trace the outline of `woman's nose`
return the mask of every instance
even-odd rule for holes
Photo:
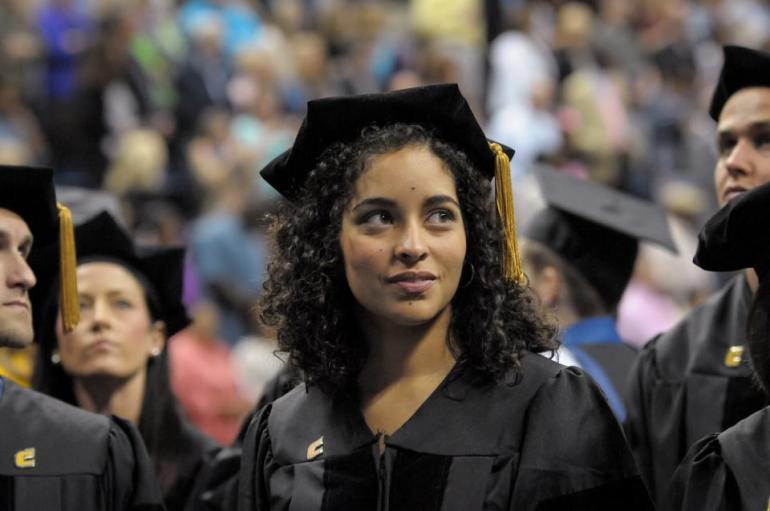
[[[395,257],[406,264],[410,265],[420,261],[426,257],[427,251],[422,232],[419,226],[415,225],[409,225],[404,228],[400,238],[395,248]]]

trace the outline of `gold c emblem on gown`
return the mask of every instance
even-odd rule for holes
[[[323,436],[318,439],[314,441],[308,446],[307,451],[307,459],[311,460],[323,454]]]
[[[17,452],[14,458],[15,466],[21,469],[34,468],[36,464],[35,454],[35,448],[27,448]]]
[[[741,364],[744,351],[744,346],[730,346],[727,352],[724,360],[724,364],[728,367],[732,368],[737,367]]]

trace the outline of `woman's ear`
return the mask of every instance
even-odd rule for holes
[[[150,351],[152,356],[157,356],[162,352],[165,346],[167,338],[166,337],[166,327],[165,322],[159,320],[152,323],[149,334],[150,336]]]

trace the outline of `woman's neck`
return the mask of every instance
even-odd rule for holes
[[[398,381],[418,381],[426,379],[442,381],[454,365],[456,359],[448,347],[449,327],[451,316],[451,308],[447,307],[438,316],[428,323],[416,326],[403,326],[390,323],[368,321],[362,322],[362,327],[369,349],[368,357],[359,377],[359,389],[362,396],[374,394]]]
[[[144,396],[146,381],[146,371],[140,371],[126,379],[118,379],[111,377],[100,376],[74,379],[74,393],[79,406],[84,409],[92,412],[107,415],[112,414],[129,421],[136,425],[139,423]]]

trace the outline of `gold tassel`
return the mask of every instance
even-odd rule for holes
[[[76,327],[80,319],[80,313],[76,274],[76,253],[73,222],[70,210],[61,204],[57,202],[60,228],[59,234],[60,238],[60,303],[63,331],[68,334]]]
[[[515,217],[512,186],[510,172],[510,160],[498,143],[489,143],[490,147],[495,154],[496,159],[495,166],[495,177],[496,203],[498,215],[504,236],[502,251],[503,276],[506,280],[518,283],[522,283],[524,279],[518,248],[516,232]]]

